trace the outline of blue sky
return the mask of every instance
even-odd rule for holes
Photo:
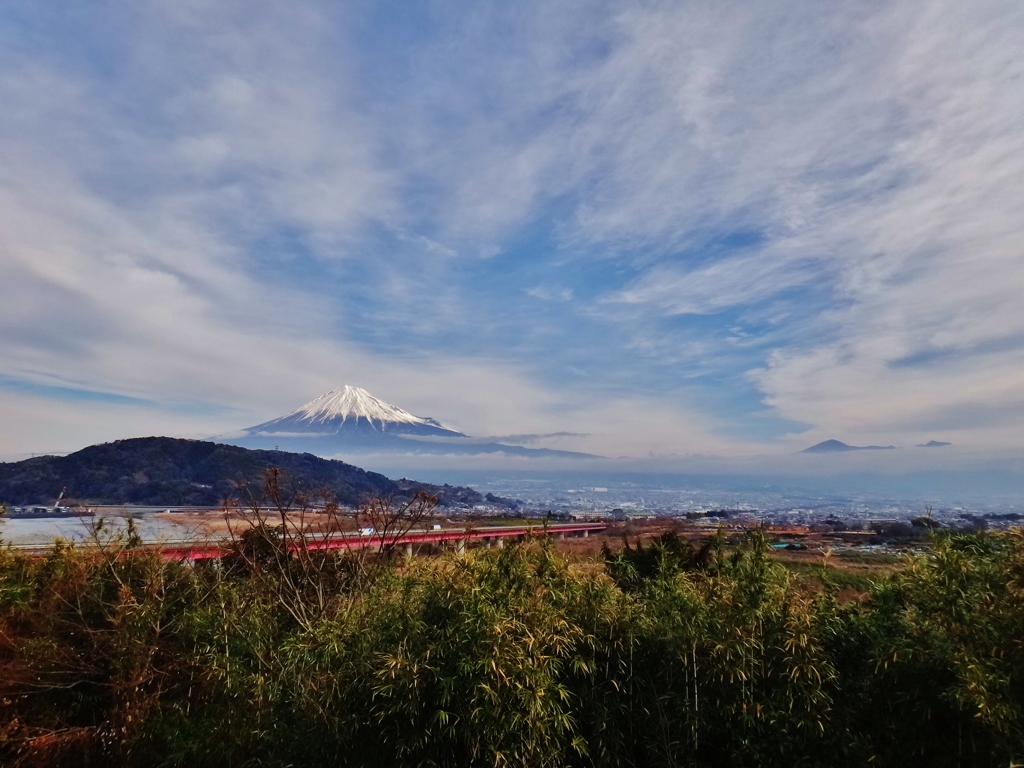
[[[548,445],[618,456],[783,455],[825,438],[906,446],[938,438],[977,450],[1018,450],[1024,430],[1024,8],[1013,0],[723,3],[279,3],[190,0],[49,5],[12,0],[0,14],[0,455],[73,449],[93,442],[141,434],[209,435],[268,420],[344,382],[359,385],[415,413],[434,416],[476,435],[563,433]]]

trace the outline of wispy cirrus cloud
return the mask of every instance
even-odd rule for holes
[[[552,286],[545,286],[541,285],[526,290],[527,294],[534,298],[546,301],[571,301],[573,297],[573,293],[572,289],[566,288],[559,288]]]
[[[611,453],[690,452],[698,445],[743,452],[821,436],[861,435],[865,442],[919,442],[918,433],[941,426],[976,444],[1015,444],[1024,339],[1022,234],[1024,10],[1009,0],[983,0],[968,7],[941,0],[834,6],[793,0],[758,4],[463,4],[410,8],[404,15],[374,4],[102,3],[88,15],[53,16],[30,3],[12,2],[0,15],[0,265],[3,374],[20,382],[133,398],[131,421],[152,402],[147,422],[192,430],[194,407],[219,412],[210,432],[230,429],[238,411],[268,416],[344,381],[358,382],[480,434],[587,433],[562,437],[576,449]],[[9,390],[2,397],[45,407],[49,396]]]
[[[700,315],[713,314],[729,307],[746,306],[764,301],[786,290],[801,286],[820,276],[820,267],[811,260],[782,259],[772,258],[773,254],[760,253],[755,255],[725,258],[706,266],[690,269],[673,265],[659,265],[648,270],[630,286],[618,293],[606,298],[604,302],[650,306],[667,315]]]

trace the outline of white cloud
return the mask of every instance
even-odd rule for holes
[[[664,314],[706,314],[755,302],[807,283],[834,296],[833,308],[817,317],[797,316],[780,338],[766,370],[753,377],[777,412],[825,432],[897,435],[955,422],[954,413],[973,414],[972,441],[1016,442],[1012,431],[993,422],[1019,423],[1019,354],[1024,345],[1024,252],[1024,129],[1024,6],[999,0],[966,6],[937,0],[864,7],[801,3],[703,6],[632,6],[589,30],[607,46],[607,54],[584,65],[567,64],[562,81],[536,76],[540,87],[527,98],[510,88],[511,113],[542,103],[565,105],[533,134],[538,158],[556,158],[559,180],[569,179],[578,201],[574,227],[564,233],[575,244],[605,253],[619,246],[637,254],[641,276],[607,298]],[[764,240],[744,255],[694,266],[669,254],[701,244],[707,233],[724,230],[759,232]],[[560,45],[566,26],[535,38],[540,45]],[[651,315],[614,316],[650,329]],[[520,74],[533,74],[537,64],[517,61]],[[924,366],[924,360],[945,355],[945,364]],[[683,333],[679,345],[694,343]]]
[[[998,4],[967,10],[947,3],[924,6],[889,59],[889,76],[879,87],[885,97],[901,102],[912,117],[914,130],[893,145],[890,161],[907,179],[889,193],[829,213],[822,234],[848,244],[838,289],[847,306],[826,319],[841,332],[836,342],[807,350],[779,350],[759,379],[771,403],[786,415],[832,431],[853,430],[874,434],[907,434],[910,430],[954,426],[964,440],[1019,445],[1022,409],[1024,318],[1019,302],[1024,288],[1024,219],[1020,215],[1024,174],[1024,66],[1012,52],[1024,45],[1024,17]]]
[[[807,260],[795,260],[773,259],[771,253],[760,253],[756,255],[724,259],[696,269],[666,265],[654,267],[627,289],[606,299],[610,303],[654,305],[667,315],[710,314],[728,307],[743,306],[769,298],[784,290],[810,282],[816,275],[815,265]]]
[[[10,106],[0,118],[0,276],[6,295],[0,309],[0,352],[7,377],[140,397],[168,405],[216,403],[247,408],[294,390],[290,380],[313,359],[363,363],[367,357],[330,337],[335,311],[322,299],[263,281],[246,251],[249,240],[281,226],[300,228],[303,236],[321,244],[318,256],[336,256],[335,244],[353,236],[371,218],[386,219],[392,211],[392,180],[379,163],[369,127],[344,107],[343,80],[321,71],[312,52],[323,43],[320,16],[295,10],[279,13],[269,6],[254,14],[198,5],[172,22],[188,21],[188,45],[167,19],[139,14],[124,53],[130,64],[113,86],[52,62],[10,59],[0,81],[0,99]]]
[[[566,302],[573,300],[573,290],[569,288],[561,288],[553,286],[539,285],[527,290],[526,293],[531,297],[545,301],[557,301]]]

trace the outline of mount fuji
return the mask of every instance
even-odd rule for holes
[[[373,395],[362,388],[346,385],[318,397],[289,414],[245,429],[234,435],[218,436],[218,440],[248,448],[270,448],[321,455],[372,453],[457,454],[468,455],[500,453],[517,456],[542,457],[596,458],[589,454],[504,444],[489,438],[473,438],[432,418],[414,415]]]

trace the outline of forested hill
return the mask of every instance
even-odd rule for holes
[[[188,505],[217,505],[236,494],[238,481],[258,482],[265,469],[277,466],[297,487],[310,491],[328,488],[340,504],[356,504],[369,495],[388,495],[400,500],[422,489],[438,497],[440,505],[477,504],[484,498],[471,488],[432,485],[406,480],[396,481],[340,461],[323,459],[311,454],[249,449],[203,441],[156,437],[124,440],[92,446],[66,456],[42,456],[14,463],[0,463],[0,501],[14,505],[31,504],[52,504],[63,487],[67,487],[67,498],[101,504]]]

